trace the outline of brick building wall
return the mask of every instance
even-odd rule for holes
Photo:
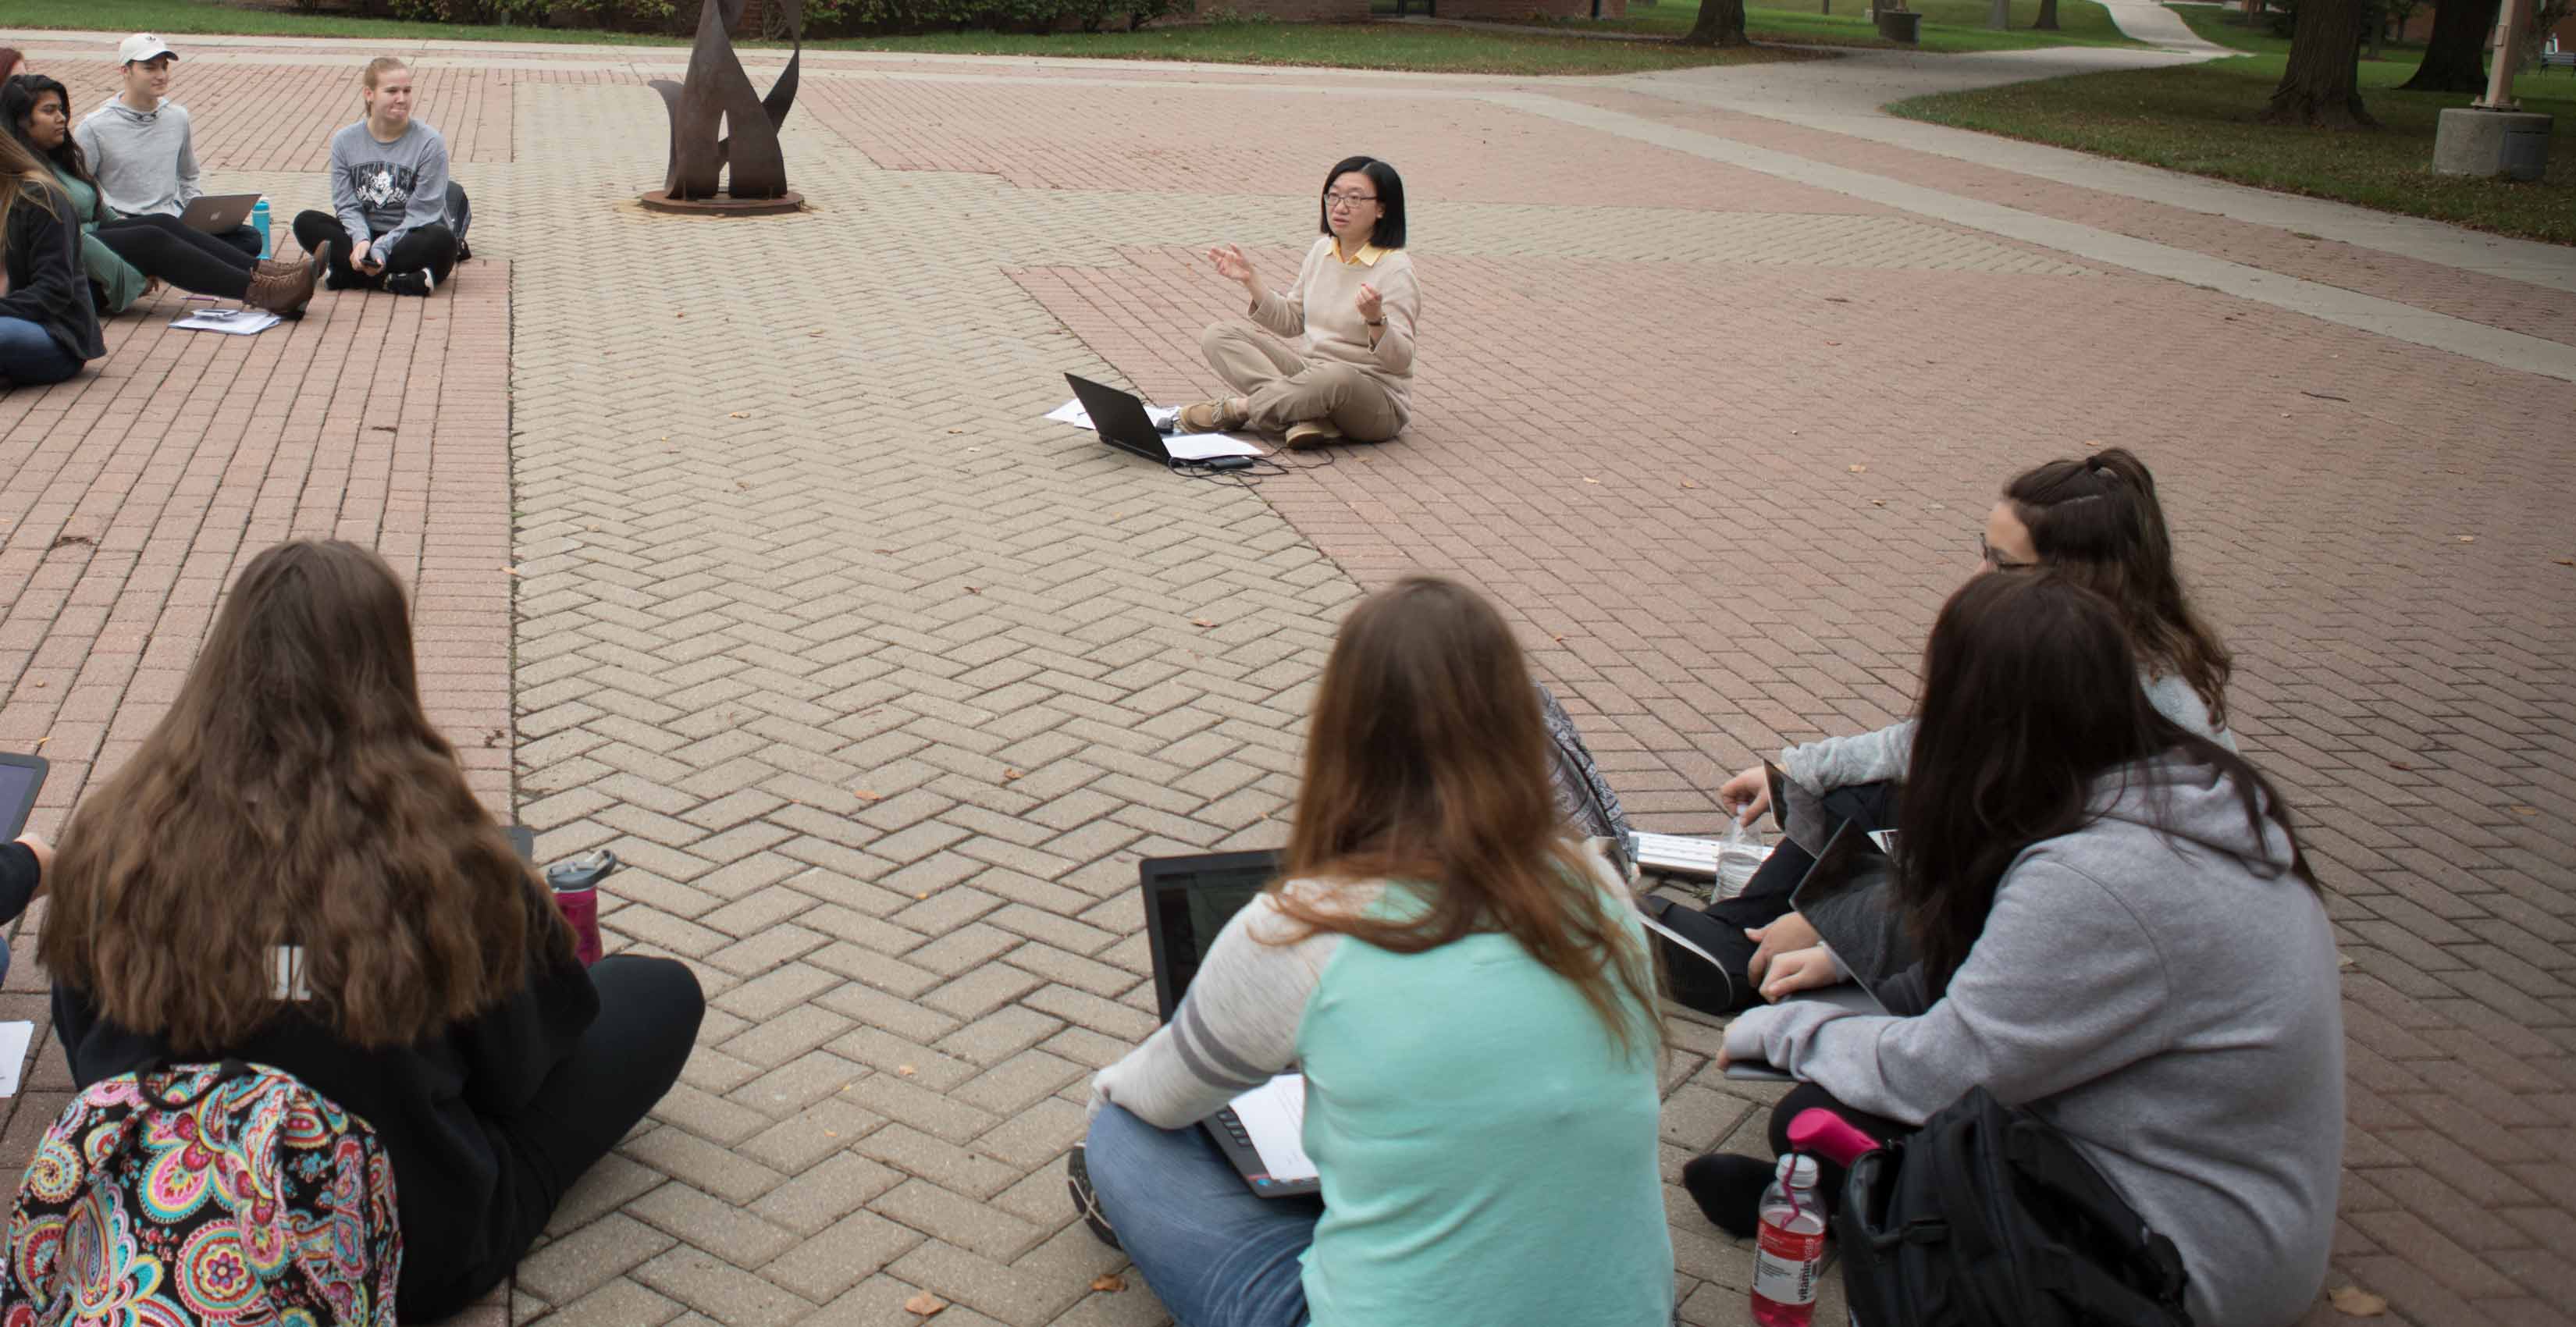
[[[1536,17],[1559,18],[1624,18],[1627,13],[1627,0],[1438,0],[1437,16],[1443,18],[1497,21],[1516,21]]]
[[[1174,16],[1173,22],[1189,22],[1194,17],[1201,20],[1222,16],[1229,12],[1239,17],[1264,17],[1287,22],[1353,22],[1366,20],[1370,15],[1370,0],[1199,0],[1196,16]]]
[[[2420,7],[2410,16],[2402,31],[2402,40],[2420,44],[2429,38],[2437,6],[2428,4]],[[2555,26],[2554,33],[2561,51],[2576,49],[2576,15],[2572,15]]]

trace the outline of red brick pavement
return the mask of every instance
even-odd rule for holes
[[[1262,495],[1364,585],[1421,567],[1467,578],[1507,603],[1645,824],[1705,830],[1716,779],[1780,743],[1882,723],[1905,708],[1920,637],[1941,596],[1972,568],[1974,534],[2000,480],[2018,467],[2097,444],[2135,446],[2158,470],[2197,594],[2240,655],[2233,716],[2251,754],[2291,790],[2354,968],[2347,980],[2354,1125],[2338,1269],[2419,1323],[2566,1322],[2576,1056],[2576,845],[2564,828],[2576,807],[2576,579],[2563,496],[2576,488],[2575,389],[2158,280],[1475,260],[1446,256],[1417,235],[1427,305],[1416,426],[1406,439],[1264,484]],[[1229,292],[1186,253],[1147,249],[1123,267],[1028,271],[1021,283],[1151,395],[1182,402],[1218,388],[1194,350],[1199,325],[1235,311]],[[1258,255],[1279,272],[1293,250]]]

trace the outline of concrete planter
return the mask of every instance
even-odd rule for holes
[[[2443,109],[2439,114],[2432,167],[2436,173],[2491,178],[2501,176],[2520,181],[2538,181],[2544,172],[2553,119],[2549,114],[2468,107]]]

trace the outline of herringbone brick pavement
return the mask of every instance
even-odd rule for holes
[[[1480,101],[1476,82],[843,66],[811,59],[788,158],[813,212],[765,223],[649,217],[628,201],[661,171],[659,103],[622,67],[516,54],[424,66],[423,111],[456,141],[487,261],[457,287],[447,361],[317,358],[298,408],[363,391],[482,400],[508,382],[511,467],[428,471],[484,545],[420,569],[424,615],[470,572],[495,598],[456,605],[458,692],[509,699],[515,807],[549,856],[606,843],[631,864],[610,885],[612,943],[691,961],[715,1005],[682,1087],[575,1193],[518,1279],[512,1316],[580,1324],[908,1322],[917,1291],[952,1301],[940,1323],[1157,1323],[1149,1289],[1092,1290],[1121,1261],[1070,1224],[1059,1158],[1081,1129],[1082,1080],[1151,1027],[1133,868],[1138,856],[1278,841],[1306,702],[1336,615],[1361,590],[1417,566],[1466,577],[1500,598],[1645,823],[1704,829],[1715,780],[1759,750],[1901,714],[1921,634],[2003,474],[2093,442],[2139,446],[2163,475],[2194,582],[2241,655],[2238,727],[2307,813],[2351,963],[2354,1140],[2338,1269],[2414,1322],[2566,1321],[2571,1060],[2568,577],[2569,388]],[[1126,379],[1173,402],[1209,388],[1195,332],[1231,302],[1191,255],[1230,238],[1284,277],[1322,165],[1357,149],[1406,166],[1428,299],[1418,425],[1406,439],[1247,489],[1166,478],[1036,416],[1062,399],[1061,370]],[[359,56],[230,49],[182,79],[210,165],[291,209],[319,201],[320,138],[348,115]],[[1947,162],[1587,86],[1564,95],[1968,194],[2010,187]],[[1668,1075],[1666,1160],[1756,1138],[1767,1096],[1711,1074],[1714,1028],[1679,1020]],[[1750,1259],[1672,1192],[1686,1322],[1741,1322]],[[48,403],[103,392],[88,438],[162,440],[172,416],[111,363],[99,380],[41,394],[0,445],[50,455]],[[20,516],[0,559],[53,539],[35,515],[115,501],[116,469],[63,471]],[[336,436],[299,488],[297,512],[375,493],[366,439]],[[2474,317],[2451,274],[2398,267],[2370,290]],[[2148,216],[2154,239],[2264,264],[2253,237]],[[442,307],[351,300],[327,315],[391,337]],[[2108,226],[2104,205],[2035,181],[2002,201]],[[2545,336],[2568,297],[2512,286],[2497,317]],[[67,1086],[55,1057],[5,1134],[17,1146]],[[166,696],[136,684],[102,704],[112,731],[149,722]],[[20,663],[0,725],[62,684]],[[175,502],[130,519],[193,541],[198,511]],[[303,472],[266,462],[222,482],[282,483]],[[1298,129],[1361,114],[1367,142]],[[506,655],[493,628],[503,586],[518,591]],[[27,645],[96,664],[69,630]],[[44,61],[90,97],[106,70]],[[6,998],[33,1012],[42,979],[27,965]],[[2273,268],[2325,279],[2286,243]]]

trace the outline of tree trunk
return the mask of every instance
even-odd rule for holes
[[[1746,20],[1744,0],[1703,0],[1694,28],[1681,40],[1682,44],[1724,47],[1743,47],[1751,44],[1746,34]]]
[[[2405,90],[2449,92],[2484,92],[2487,80],[2484,64],[2485,43],[2498,18],[2501,0],[2449,0],[2436,6],[2433,25],[2422,62],[2416,74],[2401,87]]]
[[[2041,0],[2036,20],[2033,25],[2034,30],[2059,30],[2057,0]]]
[[[2269,123],[2337,129],[2374,128],[2377,123],[2365,112],[2357,83],[2362,0],[2300,0],[2285,74],[2261,119]]]

